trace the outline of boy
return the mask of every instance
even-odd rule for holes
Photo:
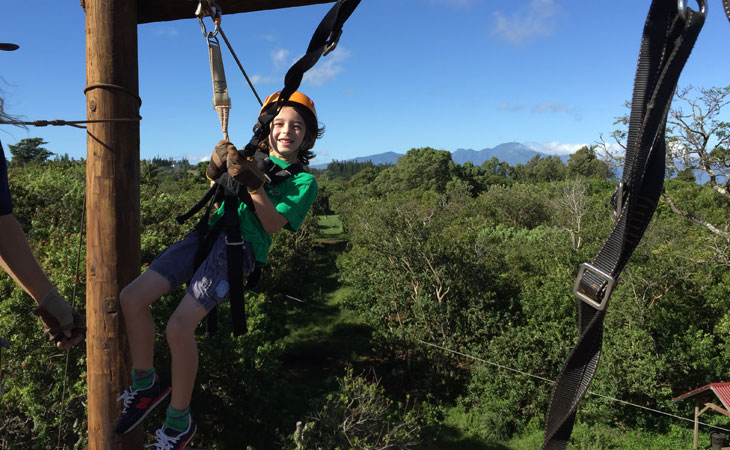
[[[159,255],[145,272],[121,291],[120,301],[127,326],[127,333],[133,360],[132,385],[119,398],[123,403],[122,415],[115,430],[120,435],[131,430],[147,416],[151,410],[171,393],[171,400],[164,425],[156,431],[157,448],[182,449],[192,438],[197,428],[190,414],[190,404],[198,362],[194,332],[198,324],[209,311],[229,295],[225,233],[220,234],[206,258],[194,273],[194,260],[199,241],[198,233],[194,231]],[[256,262],[265,264],[273,233],[283,228],[296,232],[316,198],[317,184],[313,176],[305,172],[296,173],[275,186],[265,185],[255,166],[243,159],[231,142],[220,141],[214,150],[206,174],[212,181],[225,172],[248,191],[253,208],[241,202],[237,209],[243,245],[238,246],[243,254],[243,273],[251,273]],[[323,130],[319,128],[313,102],[304,94],[295,91],[283,105],[277,105],[280,92],[268,96],[258,116],[273,114],[268,137],[259,144],[259,151],[267,154],[276,166],[285,169],[298,162],[306,166],[313,155],[311,149]],[[148,306],[163,295],[189,280],[184,297],[168,321],[166,332],[172,358],[172,375],[171,386],[156,374],[153,365],[154,323]],[[211,216],[211,224],[222,218],[225,204]]]

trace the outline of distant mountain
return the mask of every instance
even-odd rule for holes
[[[392,152],[384,153],[362,157],[358,157],[354,158],[354,162],[364,162],[371,161],[374,165],[389,164],[395,164],[400,157],[404,155]]]
[[[387,152],[379,154],[355,158],[341,161],[342,162],[352,161],[357,162],[364,162],[371,161],[375,165],[393,165],[397,163],[398,158],[404,155],[393,152]],[[330,162],[324,163],[314,164],[310,165],[311,168],[318,169],[326,169]]]
[[[542,159],[550,155],[533,150],[523,144],[515,142],[510,142],[501,144],[493,148],[486,148],[481,150],[463,149],[458,149],[452,152],[452,160],[456,163],[462,165],[468,161],[478,166],[494,157],[501,161],[507,162],[511,166],[518,164],[524,164],[538,154]],[[345,161],[352,161],[361,162],[372,161],[374,165],[385,164],[396,164],[398,159],[404,155],[392,152],[384,153],[356,158]],[[310,167],[317,169],[325,169],[329,163],[323,163],[319,164],[314,164]],[[560,155],[560,159],[566,163],[570,155]]]
[[[487,148],[477,151],[469,149],[458,149],[452,153],[452,160],[456,163],[461,165],[468,161],[478,166],[494,157],[513,166],[519,163],[524,164],[538,154],[542,158],[549,156],[549,155],[535,151],[520,143],[514,142],[510,142],[501,144],[493,148]]]

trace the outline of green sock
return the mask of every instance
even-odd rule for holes
[[[133,390],[146,389],[150,387],[154,383],[155,375],[155,370],[154,368],[147,370],[142,369],[138,369],[132,368],[132,382],[133,380],[132,388]]]
[[[176,431],[180,432],[184,432],[188,428],[190,417],[190,409],[189,407],[183,410],[174,409],[171,404],[168,407],[166,414],[166,419],[163,428],[170,428]]]

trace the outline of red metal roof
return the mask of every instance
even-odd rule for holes
[[[730,382],[724,382],[722,383],[711,383],[676,397],[671,401],[675,402],[694,397],[698,397],[705,400],[712,399],[712,397],[717,397],[723,405],[725,409],[730,410]]]

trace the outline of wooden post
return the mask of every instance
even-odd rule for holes
[[[87,200],[87,328],[88,420],[89,450],[98,450],[143,448],[141,430],[129,433],[122,439],[114,433],[114,425],[122,410],[116,399],[130,383],[130,361],[124,323],[118,301],[120,290],[139,274],[140,261],[139,150],[139,122],[107,122],[88,125],[86,178]],[[86,13],[86,35],[87,120],[133,118],[139,116],[137,37],[137,0],[81,0]]]
[[[699,449],[698,448],[698,442],[699,422],[699,418],[700,414],[698,405],[695,408],[694,433],[693,448],[695,450]]]

